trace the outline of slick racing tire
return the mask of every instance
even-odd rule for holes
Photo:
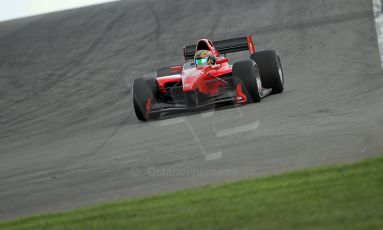
[[[263,88],[272,88],[272,94],[277,94],[283,92],[284,88],[284,75],[282,66],[280,58],[276,51],[272,50],[263,51],[257,52],[251,55],[251,59],[255,61],[259,69],[260,76],[262,83]]]
[[[133,100],[135,113],[137,118],[141,121],[145,121],[153,119],[158,119],[160,115],[159,113],[149,114],[150,110],[151,111],[153,104],[157,103],[156,96],[158,93],[158,85],[156,79],[152,78],[147,79],[143,78],[139,78],[134,80],[133,87]]]
[[[255,102],[260,102],[262,98],[262,86],[257,66],[253,60],[247,60],[243,61],[240,61],[233,64],[233,68],[232,74],[235,80],[235,78],[237,78],[244,84],[243,91],[247,91],[248,95],[250,95],[249,99],[250,99],[248,103]]]

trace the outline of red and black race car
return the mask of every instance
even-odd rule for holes
[[[231,103],[242,104],[258,102],[267,95],[281,93],[284,88],[284,76],[280,58],[277,52],[273,50],[269,50],[257,52],[253,43],[252,36],[248,35],[249,36],[213,42],[207,39],[202,39],[198,41],[196,45],[191,45],[184,47],[185,65],[165,67],[158,69],[157,73],[157,77],[147,78],[142,77],[135,80],[133,84],[133,99],[135,112],[138,119],[142,121],[159,118],[160,114],[178,111],[188,111],[213,106]],[[227,53],[237,52],[248,50],[250,54],[249,60],[235,62],[231,65],[226,57]]]

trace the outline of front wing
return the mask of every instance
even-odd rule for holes
[[[149,114],[163,113],[170,112],[195,111],[208,108],[208,107],[213,106],[217,104],[235,103],[236,99],[236,95],[235,92],[230,91],[223,94],[211,97],[202,101],[201,101],[195,105],[191,106],[186,103],[186,99],[185,101],[178,101],[177,103],[165,102],[158,102],[153,104],[151,110]]]

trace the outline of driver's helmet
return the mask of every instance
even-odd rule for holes
[[[214,65],[216,59],[210,51],[206,50],[198,50],[195,54],[194,58],[194,62],[197,66],[201,66]]]

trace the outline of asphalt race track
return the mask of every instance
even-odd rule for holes
[[[228,0],[193,1],[181,0],[119,1],[117,2],[0,23],[0,219],[8,219],[37,213],[68,209],[106,201],[136,197],[184,188],[224,182],[241,178],[273,174],[294,169],[340,162],[345,163],[381,154],[383,149],[383,77],[377,42],[371,1],[351,0],[267,0],[232,1]],[[257,50],[276,49],[281,55],[286,77],[286,89],[283,94],[270,96],[257,104],[202,113],[166,117],[160,121],[144,123],[138,121],[133,113],[131,85],[134,78],[154,72],[157,67],[182,63],[182,46],[193,43],[201,37],[216,40],[246,35],[254,33]],[[230,55],[238,60],[248,58],[246,53]]]

